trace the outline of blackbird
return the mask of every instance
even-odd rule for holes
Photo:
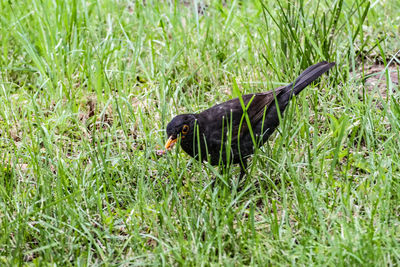
[[[212,165],[219,165],[240,164],[241,170],[240,179],[245,175],[247,166],[247,158],[254,153],[255,149],[265,143],[279,124],[280,116],[284,111],[293,95],[297,95],[307,86],[316,79],[335,65],[335,62],[329,63],[324,61],[308,67],[294,82],[267,92],[262,93],[248,94],[214,106],[197,114],[182,114],[175,117],[171,120],[167,126],[166,131],[169,138],[164,147],[169,151],[175,143],[179,142],[183,150],[191,156],[200,161],[206,160]]]

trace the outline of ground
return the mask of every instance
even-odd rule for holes
[[[396,1],[283,1],[91,1],[28,0],[22,5],[12,1],[0,1],[0,260],[1,265],[193,265],[400,265],[400,157],[399,46],[400,4]],[[238,190],[239,166],[234,166],[221,174],[220,169],[194,160],[177,147],[161,157],[155,154],[166,142],[165,126],[175,115],[186,112],[197,112],[241,94],[266,91],[291,82],[307,67],[322,60],[335,61],[336,67],[302,92],[289,106],[278,130],[253,158],[242,190]]]

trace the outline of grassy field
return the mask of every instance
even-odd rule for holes
[[[71,0],[27,0],[22,2],[1,0],[0,8],[0,265],[127,265],[215,266],[220,265],[274,265],[383,266],[400,265],[400,107],[399,96],[400,2],[395,0],[381,1],[342,0],[332,1],[258,1],[179,1]],[[262,92],[290,82],[307,67],[322,60],[336,61],[336,67],[292,101],[278,130],[253,158],[243,190],[237,190],[240,167],[234,166],[222,175],[217,168],[195,161],[178,148],[163,157],[157,157],[155,151],[162,148],[166,140],[165,126],[173,116],[184,112],[196,112],[234,97],[233,84],[237,83],[241,93]]]

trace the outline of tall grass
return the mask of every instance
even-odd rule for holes
[[[61,265],[267,265],[399,265],[400,149],[398,135],[400,128],[400,110],[398,86],[388,80],[388,90],[363,84],[366,73],[359,69],[376,61],[398,63],[398,14],[400,7],[396,1],[377,2],[359,1],[233,1],[226,4],[211,0],[202,15],[198,11],[201,0],[184,4],[177,1],[91,1],[27,0],[23,4],[11,1],[0,1],[0,105],[0,264],[5,265],[43,265],[54,263]],[[155,151],[163,147],[166,123],[177,113],[196,112],[233,97],[234,80],[240,93],[261,92],[292,82],[303,69],[321,60],[337,61],[336,68],[292,101],[277,132],[253,158],[243,191],[237,190],[239,167],[220,175],[219,169],[193,160],[177,148],[164,157],[157,157]],[[219,181],[211,187],[212,179]]]

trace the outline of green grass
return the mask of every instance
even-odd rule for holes
[[[231,1],[226,5],[209,1],[204,15],[197,13],[196,0],[186,6],[175,1],[94,1],[26,0],[23,5],[13,1],[0,1],[0,265],[133,265],[316,265],[345,266],[400,265],[400,87],[389,80],[385,87],[367,87],[361,66],[369,66],[376,61],[399,64],[400,4],[396,1],[308,1]],[[174,115],[185,112],[196,112],[233,97],[234,81],[242,93],[261,92],[291,82],[305,67],[322,60],[336,61],[336,67],[317,84],[309,87],[290,105],[278,130],[253,158],[244,190],[237,191],[239,167],[235,166],[221,175],[218,168],[197,162],[177,148],[161,159],[154,154],[166,141],[165,126]],[[380,75],[388,77],[390,73],[383,71]]]

